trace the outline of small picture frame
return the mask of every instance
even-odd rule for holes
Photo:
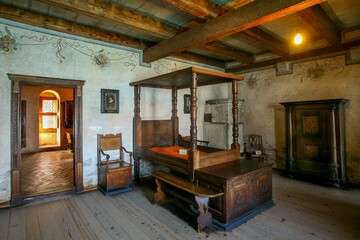
[[[101,113],[119,113],[119,90],[109,89],[101,89]]]
[[[184,94],[184,114],[189,114],[190,112],[190,107],[191,103],[190,102],[190,94]]]

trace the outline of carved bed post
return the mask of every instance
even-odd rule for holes
[[[178,137],[179,131],[179,119],[177,115],[177,97],[178,99],[177,87],[173,87],[172,90],[172,116],[173,132],[173,145],[178,145],[179,143]]]
[[[133,143],[134,163],[134,177],[135,181],[140,182],[140,160],[137,156],[139,155],[137,153],[136,155],[137,149],[137,148],[141,146],[141,127],[140,106],[140,99],[141,89],[139,85],[135,85],[134,88],[134,100],[135,106],[134,110],[133,127],[133,139],[134,139]]]
[[[231,146],[232,149],[236,149],[239,153],[240,155],[240,146],[238,142],[239,133],[238,120],[238,81],[234,80],[232,82],[232,89],[233,99],[232,104],[233,104],[232,108],[233,118],[233,142]]]
[[[191,95],[190,104],[191,112],[190,119],[191,123],[190,130],[190,140],[189,161],[189,176],[190,180],[194,181],[194,172],[193,170],[198,168],[199,166],[199,152],[197,149],[197,95],[197,84],[198,78],[197,73],[193,72],[192,71],[191,88]]]
[[[197,79],[198,81],[197,73],[192,73],[191,88],[191,97],[190,102],[191,114],[190,119],[191,123],[190,130],[191,141],[190,146],[190,150],[191,152],[195,152],[197,149]]]

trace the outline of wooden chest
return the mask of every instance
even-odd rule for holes
[[[214,224],[223,230],[228,231],[265,209],[272,205],[272,168],[270,163],[259,163],[254,161],[244,160],[217,165],[196,170],[196,177],[201,185],[202,184],[219,191],[223,191],[224,195],[221,197],[211,199],[210,204],[210,210],[215,220]]]

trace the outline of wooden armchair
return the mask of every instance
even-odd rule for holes
[[[262,144],[262,136],[257,134],[249,134],[245,136],[245,153],[246,159],[252,160],[253,159],[257,159],[262,162],[267,161],[268,155],[265,153],[264,152]]]
[[[110,195],[131,190],[130,184],[132,179],[132,160],[133,156],[132,152],[126,150],[122,145],[122,137],[121,133],[116,134],[110,134],[104,135],[98,134],[97,137],[98,166],[98,189],[106,195]],[[128,161],[125,161],[125,156],[128,156]]]

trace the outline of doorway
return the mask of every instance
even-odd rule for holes
[[[40,85],[38,86],[22,84],[21,89],[21,125],[21,137],[22,141],[21,158],[21,190],[23,198],[32,198],[45,195],[69,192],[74,192],[74,157],[67,140],[67,134],[73,135],[73,123],[68,120],[73,114],[74,108],[69,108],[65,103],[74,102],[74,94],[72,88],[67,88],[54,86],[53,87]]]
[[[71,152],[73,156],[71,164],[73,168],[72,173],[73,184],[70,192],[78,193],[84,191],[83,181],[83,177],[82,136],[82,87],[86,81],[79,80],[63,79],[42,77],[12,74],[8,74],[9,79],[12,81],[12,96],[11,100],[12,104],[11,113],[12,124],[11,131],[12,152],[11,157],[11,161],[12,165],[11,170],[11,178],[12,184],[10,205],[15,206],[19,205],[25,201],[28,195],[22,191],[23,186],[22,182],[24,176],[22,169],[22,153],[21,146],[23,141],[21,133],[21,125],[24,125],[23,121],[23,117],[21,117],[22,106],[21,101],[22,86],[39,86],[49,88],[70,88],[73,94],[73,105],[74,109],[73,116],[73,128],[72,132],[73,138],[73,142]],[[50,150],[60,150],[61,146],[53,149]],[[36,165],[34,164],[31,166],[36,169]],[[44,191],[39,195],[46,194]],[[27,133],[26,138],[30,137]],[[53,164],[50,160],[50,165]],[[49,182],[45,182],[44,185]]]

